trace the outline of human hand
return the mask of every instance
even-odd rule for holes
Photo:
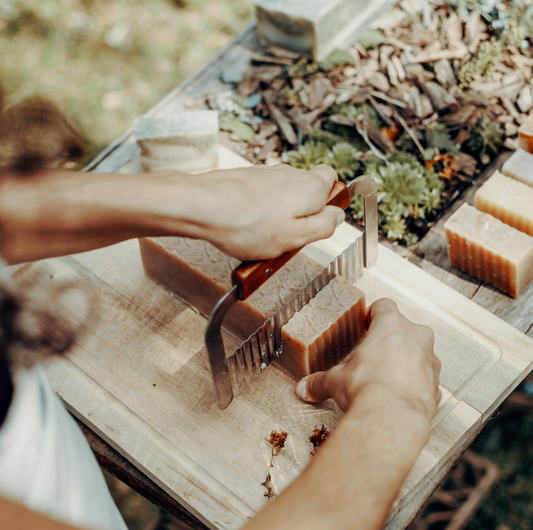
[[[369,323],[367,334],[361,343],[355,348],[353,356],[346,362],[340,364],[325,372],[319,372],[302,379],[298,385],[296,392],[301,399],[311,402],[318,402],[333,398],[342,411],[346,411],[366,386],[381,387],[383,393],[391,393],[405,402],[407,406],[419,412],[429,421],[433,418],[440,397],[439,384],[440,362],[433,352],[434,337],[432,329],[411,322],[400,313],[395,302],[388,299],[380,299],[373,303],[368,313]]]
[[[207,240],[226,253],[242,260],[256,260],[272,258],[316,240],[330,237],[336,228],[344,219],[344,212],[340,208],[326,205],[329,194],[338,177],[333,169],[324,165],[318,166],[309,172],[301,171],[286,165],[272,167],[260,166],[230,170],[219,170],[187,177],[187,194],[191,205],[198,204],[187,213],[191,226],[191,236]],[[170,216],[172,212],[170,202],[167,207]]]

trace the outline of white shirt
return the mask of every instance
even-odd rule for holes
[[[40,512],[73,525],[96,530],[128,530],[112,498],[100,469],[86,439],[51,387],[43,367],[38,365],[29,370],[19,370],[14,379],[15,390],[12,403],[4,424],[0,429],[0,495],[18,502],[33,510]]]

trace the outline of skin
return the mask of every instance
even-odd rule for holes
[[[215,172],[192,176],[171,172],[161,172],[148,175],[90,174],[51,170],[23,177],[4,173],[0,179],[0,222],[2,249],[5,259],[11,264],[90,250],[135,237],[178,235],[208,240],[227,253],[241,259],[265,259],[321,238],[329,237],[345,215],[336,207],[323,207],[337,176],[331,168],[322,165],[308,173],[280,166]],[[414,324],[401,315],[394,301],[382,299],[374,303],[368,312],[368,332],[348,361],[328,371],[310,375],[298,384],[297,393],[304,401],[317,402],[332,398],[346,414],[299,478],[277,497],[246,526],[246,530],[329,528],[337,530],[352,528],[368,530],[381,528],[400,487],[427,440],[439,398],[438,383],[440,364],[433,352],[433,334],[429,328]],[[5,528],[68,528],[0,497],[0,514],[6,506],[11,518]]]

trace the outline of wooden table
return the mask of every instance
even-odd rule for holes
[[[457,390],[445,391],[431,439],[402,489],[386,526],[389,530],[404,528],[471,442],[500,403],[529,372],[533,362],[533,342],[520,332],[531,334],[533,325],[532,288],[516,301],[447,266],[441,220],[422,241],[409,250],[396,247],[394,252],[382,246],[380,263],[361,280],[360,286],[371,298],[389,292],[416,316],[421,308],[428,311],[436,326],[443,325],[460,334],[459,343],[467,342],[481,351],[479,364]],[[112,391],[100,382],[109,376],[102,364],[93,370],[87,352],[105,359],[102,341],[115,339],[111,334],[97,342],[78,348],[72,355],[73,361],[53,361],[48,368],[52,382],[69,409],[92,429],[85,432],[103,466],[167,511],[196,528],[236,528],[254,514],[254,509],[228,490],[218,488],[216,479],[205,471],[217,461],[202,467],[149,425],[134,410],[145,407],[153,379],[134,368],[123,377],[131,378]],[[200,317],[174,305],[180,303],[162,297],[158,287],[147,284],[136,268],[130,279],[126,273],[132,261],[139,260],[134,243],[95,252],[21,267],[16,274],[47,278],[77,275],[78,279],[109,297],[102,300],[103,306],[115,305],[115,326],[125,326],[133,336],[138,325],[150,326],[151,337],[164,352],[168,335],[180,320],[180,333],[201,327]],[[219,73],[228,66],[245,71],[248,67],[250,55],[259,49],[252,26],[195,75],[161,101],[148,115],[178,112],[199,95],[228,89],[219,82]],[[134,167],[138,152],[131,129],[96,159],[87,169],[97,172],[112,172]],[[271,369],[252,397],[258,403],[268,402],[273,411],[278,405],[271,395],[278,387],[290,388],[291,382],[277,370]],[[204,369],[202,364],[184,363],[161,356],[155,360],[158,370],[176,373],[184,367],[191,372]],[[316,256],[334,254],[354,232],[348,227],[335,238],[315,248]],[[305,417],[307,427],[325,417],[335,422],[340,416],[332,405],[313,408],[316,420]],[[128,385],[139,385],[139,398],[128,406],[116,399],[115,394],[128,393]],[[207,418],[217,418],[210,392],[206,387],[201,407]],[[136,346],[125,339],[116,353],[120,356],[135,354]],[[153,446],[138,447],[134,436],[142,430],[144,436],[153,437]],[[122,458],[121,453],[148,472],[157,485]],[[297,457],[284,480],[292,479],[301,467]],[[190,335],[196,348],[201,347],[201,337]],[[177,333],[172,339],[189,348]],[[296,398],[288,398],[293,408],[298,406]],[[171,381],[158,378],[158,387]],[[486,313],[468,299],[491,311]],[[98,435],[112,442],[113,450]],[[244,438],[249,434],[243,425],[241,434]],[[292,416],[283,421],[296,423]]]

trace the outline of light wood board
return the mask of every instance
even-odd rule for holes
[[[250,391],[236,398],[227,411],[218,410],[203,341],[206,320],[144,276],[137,241],[129,241],[109,248],[21,267],[16,276],[41,282],[73,281],[88,294],[98,317],[83,333],[68,359],[54,360],[47,367],[53,385],[70,410],[211,528],[239,529],[266,501],[262,484],[268,471],[269,447],[264,438],[274,429],[289,432],[288,448],[276,459],[272,475],[275,490],[279,492],[298,476],[311,457],[308,439],[314,427],[324,424],[331,430],[342,416],[333,403],[313,405],[300,402],[294,393],[296,382],[274,367],[268,369]],[[431,326],[436,335],[435,351],[442,361],[442,398],[430,439],[398,495],[387,525],[388,529],[404,528],[438,480],[507,395],[532,368],[533,342],[526,336],[380,244],[378,263],[356,283],[366,294],[368,303],[383,296],[392,297],[411,320]],[[331,239],[305,248],[306,253],[325,263],[360,234],[345,222]],[[222,149],[221,162],[226,167],[244,164],[240,158]],[[135,171],[137,162],[133,160],[123,171]]]

